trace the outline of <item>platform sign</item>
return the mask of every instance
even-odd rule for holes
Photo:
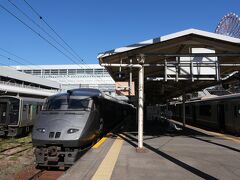
[[[130,88],[130,83],[128,82],[116,82],[115,86],[116,90],[116,94],[120,95],[129,96],[135,96],[135,83],[133,82],[132,81],[131,86]],[[130,90],[131,87],[131,92]]]

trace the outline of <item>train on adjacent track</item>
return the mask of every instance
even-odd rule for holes
[[[131,105],[123,101],[121,101],[111,97],[96,89],[84,88],[69,90],[65,93],[55,95],[48,98],[43,110],[34,125],[32,136],[33,145],[37,148],[35,150],[36,162],[39,167],[53,166],[57,167],[61,166],[68,167],[72,165],[79,157],[84,149],[91,147],[103,132],[107,132],[113,128],[117,124],[133,115],[134,117],[135,108]]]
[[[12,96],[2,95],[4,96],[0,96],[0,135],[3,136],[10,136],[14,137],[17,136],[21,136],[29,132],[30,131],[37,116],[41,110],[43,106],[45,100],[43,99],[26,97]]]
[[[223,132],[226,132],[238,135],[240,134],[240,93],[235,94],[219,96],[187,101],[185,104],[185,115],[186,123],[196,125],[207,128]],[[177,120],[182,121],[183,115],[183,103],[177,102],[179,103],[173,103],[168,107],[173,113],[173,119]]]

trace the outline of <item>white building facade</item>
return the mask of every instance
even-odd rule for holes
[[[34,65],[18,66],[14,66],[17,70],[25,73],[55,81],[61,84],[61,88],[64,92],[65,91],[69,89],[80,88],[96,88],[105,91],[114,92],[115,90],[115,83],[105,68],[97,64],[88,64],[84,65],[80,64],[78,65]]]

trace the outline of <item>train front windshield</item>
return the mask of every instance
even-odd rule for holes
[[[48,111],[59,110],[88,110],[91,99],[88,97],[70,96],[70,97],[66,95],[62,96],[56,97],[51,98],[47,101],[45,105],[44,110]]]

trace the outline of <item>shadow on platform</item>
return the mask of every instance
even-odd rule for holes
[[[217,180],[218,179],[202,171],[187,164],[167,154],[160,150],[153,147],[146,143],[143,143],[144,147],[153,152],[168,160],[177,165],[194,174],[204,179],[215,180]],[[120,137],[135,148],[137,147],[137,139],[131,135],[130,135],[127,133],[121,133],[124,135],[117,135]]]

